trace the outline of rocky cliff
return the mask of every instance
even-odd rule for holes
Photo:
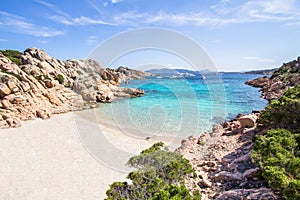
[[[300,57],[297,58],[297,59],[287,63],[284,63],[279,69],[275,71],[271,77],[267,77],[267,76],[248,81],[245,83],[252,86],[261,88],[262,93],[262,97],[268,100],[271,100],[276,99],[282,95],[287,89],[296,85],[300,83]]]
[[[99,63],[93,60],[72,60],[62,61],[48,55],[45,51],[34,48],[28,48],[20,58],[20,64],[16,64],[7,57],[0,53],[0,128],[16,127],[20,126],[20,120],[28,120],[38,118],[47,119],[53,114],[79,110],[96,106],[98,102],[110,102],[117,98],[126,97],[137,97],[143,95],[144,91],[137,89],[120,87],[120,83],[133,79],[140,79],[151,74],[122,67],[115,70],[102,68]]]

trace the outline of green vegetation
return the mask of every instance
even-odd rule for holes
[[[200,200],[201,196],[199,192],[195,192],[192,196],[184,185],[185,178],[189,175],[193,175],[194,171],[189,163],[189,161],[185,159],[179,154],[175,152],[169,152],[162,142],[158,142],[148,149],[144,150],[137,156],[131,157],[127,164],[137,169],[138,170],[130,173],[127,178],[131,180],[133,184],[129,184],[126,182],[114,182],[106,193],[107,195],[107,200],[124,200],[128,199],[133,200],[142,200],[146,199],[153,200]]]
[[[256,163],[261,168],[262,176],[269,184],[273,188],[282,192],[285,198],[293,200],[296,199],[300,199],[300,129],[299,131],[300,123],[300,85],[296,85],[295,87],[288,90],[277,100],[271,101],[263,113],[262,113],[258,122],[261,126],[270,129],[265,135],[259,135],[254,138],[254,146],[251,153],[252,161]]]
[[[21,57],[22,53],[16,50],[0,50],[0,52],[8,58],[14,63],[18,65],[21,65],[22,63]]]
[[[0,72],[5,73],[11,75],[15,77],[16,77],[20,82],[21,78],[19,74],[16,74],[12,72],[8,72],[0,69]]]
[[[58,80],[59,83],[62,84],[64,83],[64,79],[63,75],[59,74],[55,77],[55,80]]]
[[[276,128],[284,128],[291,131],[295,132],[299,131],[300,123],[300,84],[295,86],[295,87],[288,90],[277,100],[271,101],[263,113],[262,113],[258,122],[261,126]]]
[[[284,129],[278,129],[274,130],[269,130],[267,134],[263,135],[256,136],[254,140],[255,144],[251,153],[251,157],[253,162],[257,163],[262,170],[262,175],[267,181],[272,188],[282,191],[286,199],[300,199],[300,134],[291,133],[291,132]]]
[[[293,61],[285,64],[280,68],[273,73],[272,77],[273,77],[289,74],[295,74],[300,73],[300,68],[297,66],[296,65],[297,62],[295,61]]]
[[[47,75],[42,75],[44,80],[51,80],[51,78]]]
[[[285,83],[289,84],[294,85],[293,81],[292,79],[296,76],[298,76],[300,72],[300,68],[297,65],[297,60],[290,62],[283,65],[282,67],[275,71],[271,77],[271,79],[272,79],[276,77],[278,78]]]

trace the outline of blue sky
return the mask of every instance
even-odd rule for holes
[[[82,59],[86,57],[99,43],[116,34],[133,29],[147,27],[159,27],[177,31],[193,39],[206,51],[220,71],[239,71],[277,67],[283,63],[296,58],[300,53],[300,0],[254,0],[250,1],[236,0],[102,0],[29,0],[25,1],[15,0],[1,1],[0,12],[0,49],[16,49],[22,51],[29,47],[36,47],[44,50],[54,57],[64,60],[70,58]],[[184,64],[166,57],[166,61],[160,61],[179,67]],[[131,55],[130,59],[124,59],[123,64],[129,66],[134,64],[129,61],[133,59]],[[159,58],[165,58],[160,54]]]

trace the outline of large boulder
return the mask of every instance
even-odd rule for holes
[[[256,126],[256,122],[258,118],[259,117],[255,114],[248,114],[250,115],[246,115],[239,118],[237,118],[237,120],[241,128],[251,128]]]
[[[0,97],[3,97],[11,93],[11,90],[10,89],[6,84],[2,83],[0,85]]]

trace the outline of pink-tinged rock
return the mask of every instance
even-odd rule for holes
[[[36,113],[37,117],[41,118],[42,119],[46,119],[50,118],[51,114],[45,110],[37,110]]]
[[[26,92],[30,90],[30,86],[28,82],[23,82],[23,84],[21,86],[24,92]]]
[[[214,180],[217,181],[225,180],[229,181],[227,180],[234,181],[238,181],[242,180],[242,175],[239,173],[234,174],[226,171],[222,171],[220,172],[213,177]]]
[[[19,89],[14,81],[8,81],[7,84],[10,90],[14,93],[19,91]]]
[[[0,97],[3,97],[11,93],[11,91],[7,85],[3,83],[1,84],[0,85]]]
[[[19,120],[15,118],[10,118],[6,119],[6,121],[9,126],[9,127],[14,128],[20,127],[21,125]]]
[[[256,124],[257,116],[252,114],[253,115],[246,115],[242,117],[237,119],[237,120],[239,123],[242,129],[243,128],[251,128],[256,126]]]
[[[45,96],[46,97],[48,98],[51,103],[56,105],[57,106],[61,106],[62,104],[62,103],[54,94],[50,93],[46,93]]]
[[[243,178],[246,178],[253,177],[255,173],[260,169],[258,168],[254,168],[252,169],[246,170],[243,174]]]
[[[42,69],[47,73],[51,73],[55,71],[55,70],[48,62],[44,61],[43,61],[39,63],[38,62],[38,67]]]

